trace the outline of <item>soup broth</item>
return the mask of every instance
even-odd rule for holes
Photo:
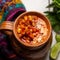
[[[18,36],[22,42],[23,41],[25,43],[32,45],[39,44],[43,42],[47,37],[48,31],[47,25],[45,21],[37,16],[33,15],[27,15],[22,18],[20,18],[17,26],[17,32]]]

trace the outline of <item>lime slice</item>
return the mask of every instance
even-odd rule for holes
[[[56,59],[58,55],[58,54],[60,51],[60,42],[58,43],[56,43],[51,49],[50,56],[52,59]]]
[[[56,36],[55,37],[57,42],[60,42],[60,34],[56,34]]]

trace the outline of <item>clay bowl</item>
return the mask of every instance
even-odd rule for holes
[[[46,57],[48,53],[51,46],[52,40],[52,33],[51,35],[48,42],[46,43],[47,44],[42,47],[42,48],[35,50],[29,50],[21,48],[18,44],[16,40],[17,39],[12,38],[13,40],[12,39],[11,43],[13,47],[13,49],[16,53],[17,54],[21,57],[22,57],[26,60],[46,60]],[[42,55],[42,53],[43,53],[43,54]]]
[[[48,42],[51,35],[52,29],[51,30],[51,25],[49,19],[41,13],[33,11],[29,12],[25,12],[18,16],[15,21],[14,24],[13,31],[15,36],[18,43],[18,45],[22,46],[24,48],[31,49],[32,50],[40,48],[46,44]],[[32,45],[25,43],[21,40],[20,40],[16,31],[19,20],[19,19],[24,17],[26,15],[34,15],[44,20],[47,25],[48,31],[47,38],[41,43],[36,45]]]

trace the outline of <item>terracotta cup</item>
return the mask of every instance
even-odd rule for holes
[[[0,26],[0,30],[3,31],[12,31],[16,39],[20,45],[26,48],[32,49],[31,50],[40,48],[45,45],[48,41],[51,35],[51,31],[52,31],[50,22],[47,17],[43,15],[44,14],[37,12],[31,11],[29,12],[25,12],[20,15],[16,18],[15,22],[8,21],[4,21]],[[20,18],[22,18],[26,15],[35,15],[39,17],[45,21],[47,25],[48,30],[48,34],[46,39],[44,40],[45,41],[40,44],[34,45],[36,46],[32,46],[28,44],[27,44],[20,40],[16,31],[17,26]]]

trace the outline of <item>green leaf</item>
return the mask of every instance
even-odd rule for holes
[[[60,30],[60,25],[56,25],[54,28],[55,33],[56,32],[59,32]]]
[[[60,10],[58,10],[57,13],[60,13]]]
[[[57,4],[56,2],[56,7],[60,8],[60,4]]]
[[[58,19],[59,22],[60,22],[60,13],[59,13],[56,15],[56,18]],[[60,23],[59,23],[60,24]]]
[[[57,8],[56,5],[53,9],[53,12],[56,13],[58,13],[56,12],[60,10],[60,8]]]
[[[53,11],[45,11],[44,13],[48,14],[46,15],[53,14]]]
[[[60,4],[60,0],[54,0],[52,1],[58,4]]]
[[[53,1],[58,8],[60,8],[60,0],[53,0]]]
[[[50,21],[52,26],[56,25],[58,23],[55,16],[53,14],[50,14],[46,16],[48,17]]]
[[[48,5],[47,8],[49,8],[54,7],[54,3],[52,3]]]
[[[53,28],[56,32],[59,32],[60,30],[60,0],[52,0],[52,3],[47,6],[47,8],[51,8],[52,6],[53,10],[51,11],[47,11],[45,12],[50,21]]]

